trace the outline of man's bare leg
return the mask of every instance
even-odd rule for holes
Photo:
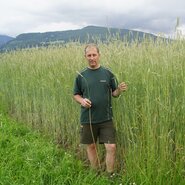
[[[92,168],[94,169],[98,169],[99,165],[98,163],[98,159],[96,147],[96,144],[92,143],[94,144],[88,144],[87,147],[87,152],[88,158],[90,162]]]
[[[116,150],[116,144],[105,144],[106,152],[106,169],[108,173],[113,173],[114,171],[115,158]]]

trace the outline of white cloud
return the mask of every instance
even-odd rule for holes
[[[184,9],[185,5],[185,1],[183,0],[134,0],[64,0],[28,0],[30,1],[22,0],[0,0],[0,34],[17,35],[24,32],[41,32],[52,31],[81,28],[87,25],[94,25],[135,29],[147,30],[151,32],[159,33],[163,32],[168,34],[174,31],[176,18],[180,16],[180,24],[185,26],[185,13]]]
[[[81,26],[79,25],[68,22],[56,22],[58,23],[43,24],[36,27],[27,31],[28,32],[45,32],[60,30],[70,30],[79,29],[84,26],[87,26],[86,22],[85,24],[84,22]]]

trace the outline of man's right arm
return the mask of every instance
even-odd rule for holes
[[[82,106],[86,108],[90,108],[91,106],[91,101],[89,99],[85,98],[84,98],[80,95],[77,94],[75,95],[74,96],[75,101],[82,105]]]

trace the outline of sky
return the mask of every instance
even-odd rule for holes
[[[179,24],[177,28],[180,32],[185,35],[185,0],[0,0],[0,34],[16,37],[18,35],[22,33],[38,32],[59,31],[80,29],[86,26],[92,25],[137,30],[153,33],[159,35],[173,35],[176,29],[177,22],[177,18],[179,18]]]

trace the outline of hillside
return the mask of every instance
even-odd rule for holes
[[[76,42],[74,41],[85,42],[95,42],[98,40],[104,41],[104,42],[109,40],[111,38],[119,38],[124,39],[128,41],[131,41],[136,39],[141,40],[145,37],[149,37],[155,39],[156,37],[157,36],[151,34],[142,32],[125,29],[109,28],[93,26],[88,26],[81,29],[64,31],[49,32],[41,33],[26,33],[18,35],[16,38],[4,45],[1,49],[2,50],[8,50],[22,48],[26,48],[40,46],[47,46],[53,44],[62,44],[71,41]]]
[[[1,47],[1,46],[5,44],[11,40],[15,38],[8,36],[4,35],[0,35],[0,49]]]

